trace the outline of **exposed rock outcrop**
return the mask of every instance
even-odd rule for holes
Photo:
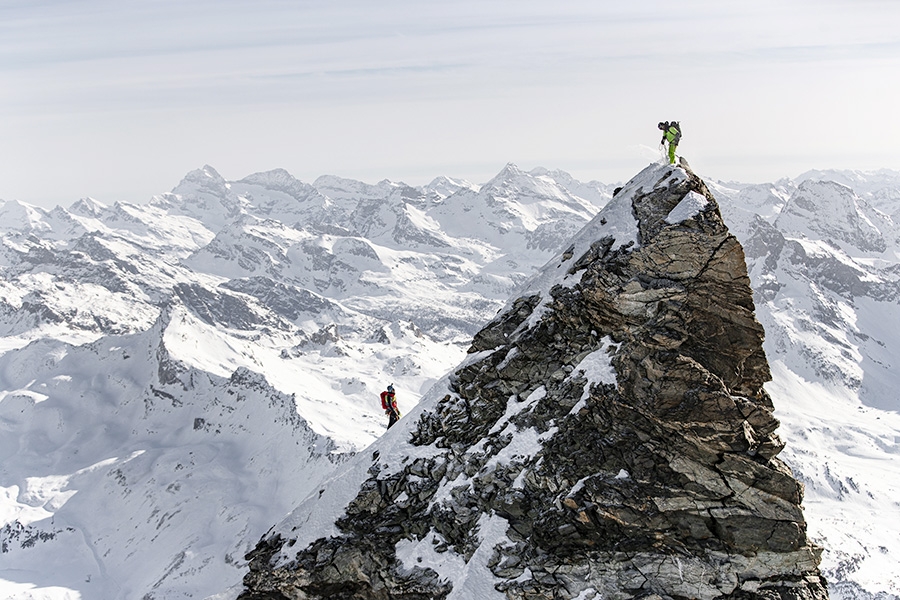
[[[802,488],[777,456],[782,447],[764,383],[770,378],[741,246],[723,224],[716,201],[701,180],[686,167],[651,165],[626,185],[560,256],[552,261],[499,316],[475,336],[468,360],[427,395],[415,410],[266,537],[251,554],[243,599],[359,599],[506,598],[511,600],[667,598],[824,599],[828,593],[818,570],[819,551],[808,542],[801,508]]]

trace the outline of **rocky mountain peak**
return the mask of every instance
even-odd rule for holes
[[[91,197],[85,197],[80,199],[71,205],[68,211],[73,214],[85,217],[94,218],[99,217],[108,208],[105,204]]]
[[[193,183],[206,184],[213,183],[217,185],[225,183],[225,179],[211,166],[207,164],[201,168],[193,170],[186,175],[181,183],[189,182]]]
[[[50,229],[49,225],[45,222],[45,213],[42,209],[25,204],[16,200],[0,202],[0,231],[45,231]]]
[[[885,217],[877,213],[851,189],[839,183],[807,180],[801,183],[782,211],[777,221],[779,227],[787,231],[802,231],[805,226],[823,237],[844,242],[864,251],[875,252],[884,252],[887,247],[886,241],[875,223]]]
[[[446,176],[439,176],[431,181],[424,189],[425,193],[434,201],[441,201],[462,189],[477,191],[479,187],[466,180],[450,178]]]
[[[312,495],[266,537],[248,557],[251,563],[241,598],[474,598],[539,599],[650,598],[819,599],[828,595],[818,571],[819,550],[808,541],[801,507],[802,487],[777,457],[782,448],[765,383],[770,377],[741,246],[724,225],[714,196],[689,168],[651,165],[620,189],[610,203],[474,339],[465,362],[433,388],[406,418]]]
[[[187,198],[196,198],[205,194],[208,195],[221,196],[226,194],[229,184],[211,165],[205,165],[201,168],[193,170],[186,174],[179,184],[172,190],[171,194],[183,196]]]
[[[194,218],[216,231],[226,223],[242,213],[242,201],[231,189],[231,185],[212,166],[206,165],[199,169],[189,172],[172,192],[151,198],[150,205],[172,213]]]
[[[239,181],[241,183],[257,185],[270,190],[282,191],[296,198],[302,198],[312,193],[313,189],[311,185],[304,183],[297,179],[286,170],[281,168],[268,171],[256,173],[250,175]]]
[[[493,196],[508,196],[512,192],[516,190],[523,190],[533,192],[534,188],[547,187],[550,186],[541,186],[541,182],[533,174],[522,171],[518,166],[513,163],[508,163],[497,175],[482,186],[480,191],[485,194]],[[558,194],[558,190],[554,190],[553,194]]]

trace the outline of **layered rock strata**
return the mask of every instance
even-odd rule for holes
[[[251,554],[242,599],[382,599],[505,598],[510,600],[670,598],[827,599],[826,585],[818,571],[819,551],[808,540],[801,507],[802,487],[777,456],[783,445],[775,433],[778,424],[763,384],[770,378],[741,246],[724,225],[716,201],[701,180],[686,167],[651,165],[628,183],[567,248],[535,277],[523,294],[474,337],[468,360],[427,394],[415,411],[265,537]]]

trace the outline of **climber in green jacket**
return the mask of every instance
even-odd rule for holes
[[[679,123],[675,121],[670,122],[660,122],[657,127],[664,132],[661,140],[661,144],[668,142],[668,154],[669,164],[675,164],[675,154],[676,148],[681,138],[681,132]]]

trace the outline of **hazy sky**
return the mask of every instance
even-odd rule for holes
[[[474,0],[0,0],[0,198],[50,206],[91,196],[105,202],[142,202],[175,186],[186,172],[208,163],[230,180],[281,166],[305,182],[325,173],[375,182],[383,178],[421,185],[441,174],[483,183],[508,163],[566,170],[581,180],[623,181],[658,156],[658,120],[680,119],[685,134],[680,151],[703,177],[752,182],[771,181],[813,168],[900,169],[900,2],[893,0],[739,1]]]

